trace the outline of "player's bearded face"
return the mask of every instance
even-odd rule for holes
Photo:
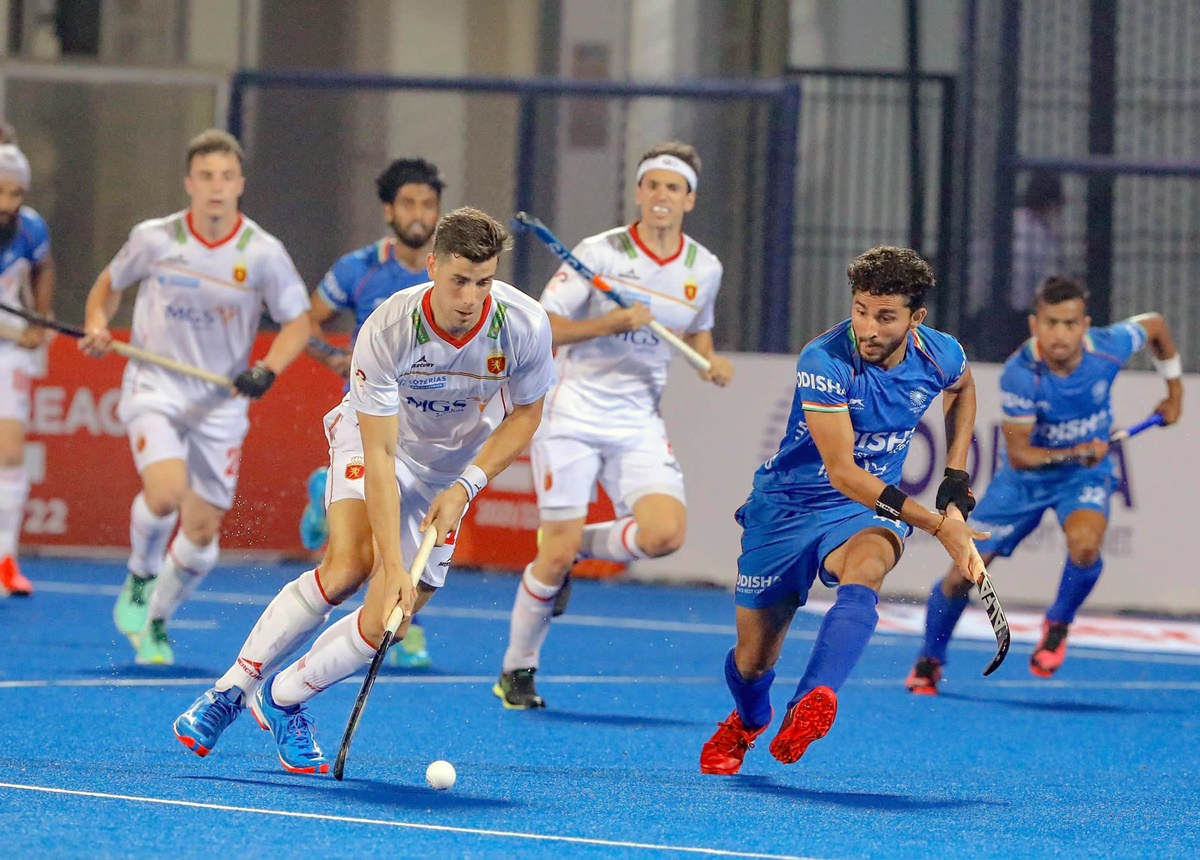
[[[692,210],[695,204],[695,194],[689,190],[687,181],[682,175],[671,170],[655,169],[646,172],[636,187],[636,200],[640,209],[641,223],[647,227],[661,229],[679,229],[682,225],[684,215]]]
[[[439,256],[431,253],[427,260],[427,266],[434,284],[430,298],[436,324],[452,336],[459,337],[467,333],[477,325],[493,282],[498,263],[498,256],[481,263],[473,263],[466,258],[454,254]]]
[[[191,200],[191,210],[196,216],[218,219],[230,217],[237,212],[238,202],[244,190],[244,179],[239,159],[232,153],[217,152],[193,157],[185,182],[185,186]]]
[[[854,293],[852,309],[852,325],[861,359],[872,364],[888,364],[890,360],[904,344],[910,331],[923,320],[926,313],[924,307],[914,312],[907,305],[906,297],[895,295],[876,296],[865,293]]]
[[[3,179],[0,183],[0,247],[9,244],[16,234],[18,228],[20,208],[24,201],[25,193],[23,187],[14,182]]]
[[[408,247],[415,250],[424,247],[431,238],[439,216],[440,200],[436,191],[428,185],[411,183],[401,186],[393,203],[385,206],[385,218],[391,226],[398,240]]]
[[[1043,356],[1049,361],[1055,363],[1067,363],[1078,357],[1082,351],[1082,344],[1091,319],[1086,316],[1086,307],[1083,299],[1072,299],[1052,305],[1039,304],[1036,314],[1030,317],[1031,331]]]

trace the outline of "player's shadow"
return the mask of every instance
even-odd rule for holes
[[[1110,704],[1064,700],[1060,699],[1035,701],[992,696],[973,695],[955,692],[939,691],[939,697],[947,700],[978,703],[1026,711],[1045,713],[1107,714],[1121,714],[1172,713],[1175,711],[1127,704]]]
[[[339,782],[330,775],[312,776],[305,775],[289,776],[266,770],[252,771],[274,779],[254,779],[198,774],[178,775],[178,779],[225,783],[263,788],[276,788],[285,790],[290,794],[304,793],[324,800],[343,799],[357,803],[368,803],[386,807],[396,807],[425,810],[441,809],[446,810],[510,809],[521,806],[513,801],[467,794],[460,790],[439,791],[423,786],[347,776],[344,781]]]
[[[598,724],[618,726],[622,728],[635,729],[642,727],[665,728],[691,728],[708,725],[709,721],[684,720],[675,718],[640,716],[625,714],[607,714],[603,713],[566,711],[555,708],[537,711],[536,718],[552,722],[560,722],[580,724]]]
[[[910,812],[930,809],[947,810],[985,806],[1008,806],[1006,803],[975,798],[965,799],[950,797],[915,797],[911,795],[822,790],[777,783],[771,777],[760,775],[744,775],[725,780],[725,784],[733,791],[787,798],[804,802],[844,808]]]

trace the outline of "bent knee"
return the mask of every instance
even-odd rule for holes
[[[638,546],[647,557],[656,558],[668,555],[680,549],[684,541],[685,533],[684,527],[679,526],[666,529],[639,529],[637,537]]]
[[[1099,561],[1101,556],[1102,541],[1086,541],[1071,544],[1068,549],[1069,557],[1072,563],[1079,567],[1091,567]]]

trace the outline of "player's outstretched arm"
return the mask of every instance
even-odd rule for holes
[[[110,351],[113,339],[108,327],[109,321],[116,312],[121,300],[121,293],[115,290],[109,268],[107,266],[98,276],[87,296],[85,307],[85,336],[78,341],[78,348],[87,354],[98,357]]]
[[[310,294],[310,310],[308,316],[310,327],[309,339],[304,350],[312,358],[345,378],[349,376],[351,360],[350,351],[336,349],[330,346],[324,337],[324,327],[339,314],[339,309],[331,306],[325,299],[319,287]]]
[[[307,344],[311,328],[308,315],[305,313],[285,323],[273,340],[267,354],[253,366],[241,372],[233,381],[234,393],[257,399],[266,394],[279,374],[297,357]]]
[[[554,348],[600,337],[610,336],[641,329],[654,320],[648,305],[636,302],[629,308],[616,307],[599,317],[593,317],[577,320],[548,311]]]
[[[55,265],[52,254],[48,253],[31,267],[33,308],[36,312],[46,317],[53,318],[53,296],[55,284]],[[19,342],[20,346],[27,349],[37,349],[46,342],[50,333],[48,329],[31,324],[24,332]]]
[[[377,553],[376,566],[383,568],[375,574],[384,577],[384,605],[381,623],[385,629],[389,616],[397,603],[401,604],[406,616],[411,615],[416,597],[415,587],[403,565],[400,530],[400,497],[395,475],[395,457],[398,433],[398,419],[396,415],[376,416],[357,411],[364,455],[364,489],[368,523],[371,529]]]
[[[1167,397],[1157,406],[1156,411],[1163,416],[1164,424],[1169,425],[1178,421],[1182,411],[1183,388],[1182,383],[1182,363],[1171,336],[1168,324],[1162,316],[1156,313],[1139,316],[1138,321],[1146,332],[1156,368],[1165,381],[1167,388]]]
[[[875,511],[878,515],[903,522],[928,532],[943,544],[961,574],[973,581],[978,581],[981,574],[971,540],[984,540],[990,533],[977,531],[961,520],[927,509],[895,486],[886,484],[879,478],[858,466],[854,458],[854,432],[848,412],[819,412],[806,409],[804,413],[809,432],[822,458],[831,486],[847,497]]]
[[[707,371],[698,370],[701,378],[722,387],[726,386],[733,379],[734,369],[731,361],[715,352],[712,338],[711,331],[703,331],[684,335],[683,340],[709,362],[711,368]]]
[[[1108,452],[1108,444],[1101,440],[1096,440],[1080,443],[1069,448],[1045,448],[1032,445],[1031,441],[1034,424],[1030,422],[1009,422],[1003,424],[1006,451],[1010,465],[1016,470],[1030,470],[1051,467],[1069,463],[1076,463],[1089,466],[1094,465],[1104,458]]]

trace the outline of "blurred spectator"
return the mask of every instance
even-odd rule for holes
[[[9,123],[0,120],[0,145],[7,144],[18,145],[15,128]]]

